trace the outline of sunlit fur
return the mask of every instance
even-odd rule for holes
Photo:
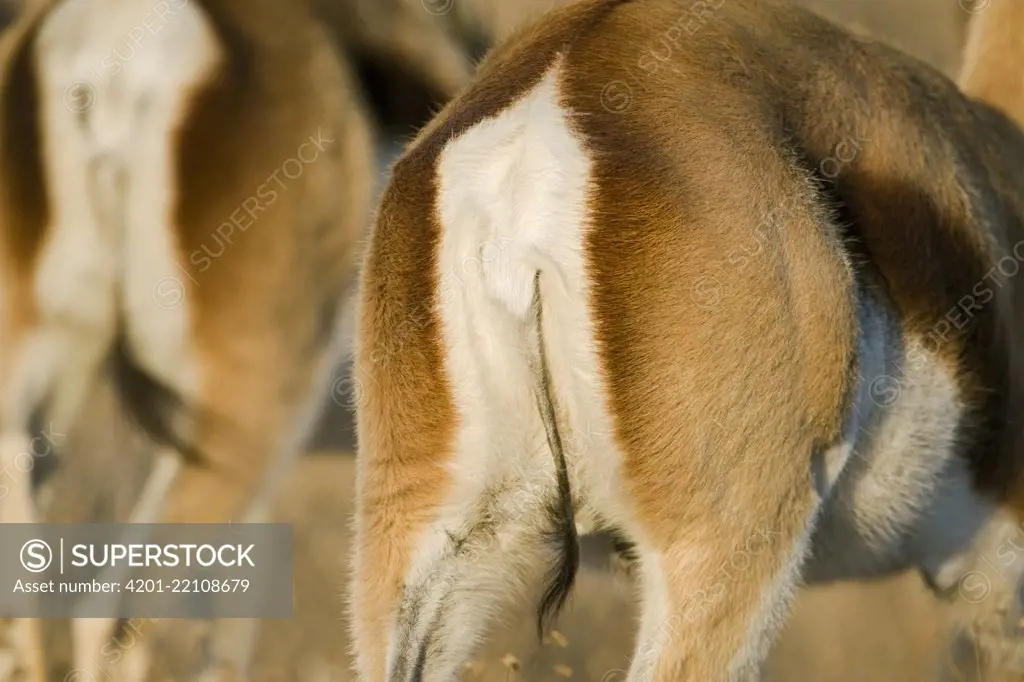
[[[357,352],[359,467],[352,615],[358,673],[364,682],[440,682],[456,678],[495,613],[519,594],[538,600],[565,549],[558,502],[567,489],[575,516],[586,526],[611,528],[632,544],[638,563],[643,618],[627,682],[740,679],[759,668],[799,582],[921,569],[938,590],[955,590],[974,550],[1010,512],[1020,465],[1021,311],[1024,278],[1014,276],[1024,257],[1024,135],[1005,114],[964,96],[947,77],[887,47],[851,36],[807,12],[769,0],[585,0],[547,15],[490,53],[471,85],[421,132],[391,173],[362,272]],[[568,481],[561,487],[556,471],[564,457]]]
[[[109,361],[129,409],[162,447],[150,482],[131,520],[157,522],[227,522],[256,518],[299,450],[321,404],[340,352],[343,313],[369,208],[373,163],[368,123],[346,68],[305,3],[264,0],[65,0],[39,3],[5,34],[0,119],[0,437],[3,470],[18,493],[0,501],[4,521],[26,521],[36,516],[27,473],[15,465],[35,417],[69,430]],[[86,676],[107,678],[95,647],[106,647],[113,621],[77,621],[76,662]],[[198,664],[221,674],[243,674],[249,640]]]

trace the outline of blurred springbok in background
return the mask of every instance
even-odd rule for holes
[[[520,0],[513,2],[498,0],[314,0],[318,14],[357,69],[381,126],[404,139],[411,135],[436,112],[438,106],[450,100],[471,78],[476,61],[488,48],[527,21],[568,0]]]
[[[436,682],[456,679],[497,608],[522,589],[548,585],[539,599],[541,626],[571,590],[577,559],[576,522],[615,531],[632,546],[641,585],[643,617],[628,680],[736,680],[759,668],[799,581],[867,577],[917,566],[940,592],[956,589],[983,539],[1015,515],[1021,472],[1023,278],[1015,276],[1024,257],[1024,136],[1017,124],[1024,111],[968,99],[944,76],[893,49],[852,36],[807,12],[772,1],[584,0],[542,18],[487,56],[471,85],[421,132],[392,170],[362,271],[356,352],[359,458],[357,537],[351,607],[359,673],[364,682]],[[1016,15],[976,30],[1018,34],[1024,25]],[[1006,64],[1020,64],[1020,41],[1003,47]],[[590,435],[582,449],[564,447],[582,430]],[[724,568],[739,553],[743,571]]]
[[[370,125],[346,67],[308,3],[269,0],[57,0],[28,5],[18,23],[6,32],[0,93],[0,469],[8,478],[0,510],[4,523],[38,520],[29,470],[23,463],[37,424],[72,425],[108,362],[129,410],[162,448],[130,521],[195,523],[256,520],[314,421],[341,347],[343,309],[369,207],[373,175]],[[45,680],[39,620],[11,623],[6,680]],[[104,679],[97,653],[114,633],[115,621],[80,620],[73,626],[76,665],[84,679]],[[194,676],[244,680],[252,632],[215,647]],[[145,646],[132,648],[131,676],[145,676]]]

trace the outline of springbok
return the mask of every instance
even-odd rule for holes
[[[30,486],[32,421],[70,426],[109,357],[126,403],[162,448],[131,521],[178,523],[228,522],[260,517],[264,502],[299,449],[321,403],[341,346],[344,301],[357,264],[356,250],[368,215],[374,169],[369,125],[347,71],[307,3],[266,0],[61,0],[36,3],[8,34],[0,91],[0,465],[4,477],[3,522],[37,520]],[[84,620],[74,624],[76,666],[82,679],[98,679],[113,622]],[[44,680],[38,621],[17,621],[12,634],[16,668],[7,679]],[[206,672],[242,675],[247,651],[213,653]]]
[[[803,10],[771,0],[581,0],[516,33],[484,60],[473,83],[425,128],[392,169],[362,269],[354,377],[358,387],[358,494],[351,610],[359,676],[365,682],[455,680],[502,601],[522,592],[538,597],[541,627],[569,594],[577,561],[576,523],[613,530],[633,547],[643,615],[628,681],[734,680],[757,670],[800,580],[860,577],[918,566],[938,589],[955,588],[972,543],[1012,497],[1021,472],[1021,292],[1024,250],[1024,135],[1004,113],[966,97],[940,73],[877,42],[856,38]]]

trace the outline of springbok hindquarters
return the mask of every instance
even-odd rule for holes
[[[3,521],[27,521],[34,517],[28,472],[18,455],[28,451],[30,421],[41,412],[45,423],[71,425],[106,359],[113,354],[129,408],[165,447],[132,521],[223,522],[256,518],[286,464],[298,452],[337,360],[340,316],[367,208],[372,180],[372,153],[365,116],[350,87],[349,75],[305,3],[264,0],[139,1],[63,0],[31,12],[16,29],[3,70],[0,144],[0,456],[13,493],[3,501]],[[110,632],[86,621],[76,628],[79,665],[98,678],[96,649]]]
[[[629,680],[733,680],[759,665],[801,576],[867,575],[918,565],[939,585],[955,579],[956,562],[994,511],[1019,468],[1009,416],[1019,410],[1020,370],[1012,311],[1021,285],[1024,135],[1000,113],[967,99],[942,75],[888,48],[856,39],[806,12],[769,1],[586,0],[545,16],[487,57],[473,84],[424,130],[392,171],[364,266],[357,345],[359,480],[353,611],[359,673],[365,682],[455,679],[495,610],[516,591],[544,586],[541,614],[555,610],[573,581],[577,518],[613,529],[633,544],[642,585],[643,619]]]

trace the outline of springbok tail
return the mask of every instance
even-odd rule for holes
[[[1011,118],[1020,126],[1024,127],[1024,14],[1024,4],[1018,0],[987,0],[976,5],[976,13],[972,18],[968,28],[968,33],[959,80],[959,85],[965,93],[998,109]]]
[[[535,352],[536,398],[541,419],[544,424],[548,445],[554,458],[558,495],[551,503],[548,515],[556,521],[553,538],[559,547],[558,560],[549,573],[547,586],[538,609],[537,631],[540,638],[553,622],[572,590],[579,564],[579,544],[575,522],[572,496],[564,447],[559,429],[544,341],[543,326],[543,306],[540,295],[540,272],[534,278],[533,308],[537,347]]]

